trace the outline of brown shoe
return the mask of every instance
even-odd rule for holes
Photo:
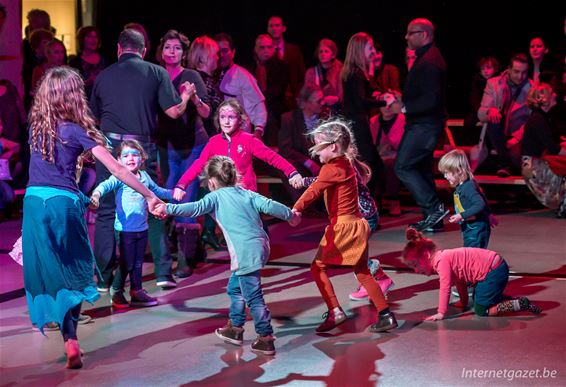
[[[316,332],[325,332],[333,329],[337,326],[346,321],[347,317],[341,307],[338,312],[334,312],[330,310],[323,314],[324,322],[316,328]]]
[[[232,325],[230,319],[225,326],[221,328],[217,328],[215,331],[216,336],[224,340],[224,341],[232,344],[241,346],[243,343],[243,336],[244,328],[240,327],[236,327]]]
[[[254,352],[259,353],[270,356],[275,355],[275,351],[274,342],[275,338],[271,335],[266,336],[259,336],[252,344],[250,349]]]

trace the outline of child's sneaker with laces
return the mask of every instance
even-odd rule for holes
[[[337,326],[346,321],[347,317],[342,309],[340,307],[330,310],[323,314],[324,322],[316,328],[316,332],[325,332],[333,329]]]
[[[251,350],[254,352],[259,353],[270,356],[275,355],[275,351],[274,342],[275,338],[271,335],[266,336],[262,336],[258,335],[258,337],[251,345]]]
[[[356,291],[353,292],[349,294],[349,299],[355,301],[359,301],[364,300],[368,298],[368,293],[364,286],[360,285],[359,286]]]
[[[387,297],[388,293],[393,289],[395,285],[393,281],[388,275],[385,274],[381,277],[376,279],[381,290],[384,296]]]
[[[139,307],[149,307],[158,305],[158,300],[148,295],[144,288],[136,291],[130,291],[131,300],[130,302],[132,306]]]
[[[215,331],[216,336],[224,340],[224,341],[232,344],[241,346],[243,343],[243,338],[244,328],[240,327],[236,327],[232,325],[230,319],[225,326],[221,328],[217,328]]]

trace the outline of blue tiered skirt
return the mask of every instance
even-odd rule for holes
[[[55,322],[61,325],[66,314],[70,309],[84,301],[94,303],[100,296],[96,289],[94,281],[94,257],[89,240],[85,216],[87,198],[67,191],[50,187],[28,187],[24,200],[23,217],[23,234],[22,238],[23,254],[24,280],[26,295],[31,320],[43,333],[43,326],[49,322]]]

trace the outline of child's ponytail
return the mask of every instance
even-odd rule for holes
[[[408,242],[403,251],[403,258],[406,259],[409,257],[416,257],[420,258],[424,257],[426,253],[432,254],[437,248],[436,244],[432,240],[428,238],[424,237],[422,233],[413,228],[409,227],[406,231],[406,238]]]

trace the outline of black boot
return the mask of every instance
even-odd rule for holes
[[[197,247],[197,243],[199,239],[200,225],[198,224],[177,224],[176,229],[178,244],[178,261],[177,268],[175,275],[180,278],[186,278],[193,274],[193,268]]]
[[[378,322],[370,326],[369,331],[374,333],[387,331],[398,327],[397,321],[392,311],[387,313],[378,315]]]
[[[202,234],[202,240],[204,244],[207,244],[216,251],[226,251],[227,249],[226,245],[221,244],[217,237],[216,236],[214,230],[207,229],[205,228]]]

